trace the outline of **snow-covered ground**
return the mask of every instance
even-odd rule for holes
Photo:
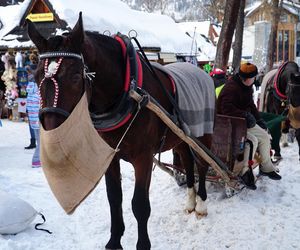
[[[156,167],[154,171],[150,191],[150,195],[152,211],[148,226],[153,250],[178,250],[205,249],[209,250],[232,249],[281,250],[300,249],[300,164],[298,158],[298,148],[296,142],[287,148],[283,148],[282,153],[284,160],[279,164],[280,172],[283,178],[279,181],[273,181],[265,177],[258,179],[257,191],[245,190],[231,198],[223,199],[223,189],[219,186],[208,184],[208,217],[197,220],[194,214],[185,214],[183,210],[185,202],[186,193],[184,188],[178,186],[171,177]],[[0,190],[20,198],[28,202],[37,210],[42,212],[48,220],[43,227],[53,231],[51,235],[34,229],[34,223],[26,230],[16,235],[0,236],[0,250],[34,250],[38,249],[49,250],[89,250],[104,249],[109,236],[110,228],[110,221],[109,206],[107,202],[104,179],[72,216],[68,216],[58,204],[51,192],[41,169],[32,169],[30,164],[33,151],[23,150],[29,142],[28,124],[2,120],[3,127],[0,127]],[[122,162],[123,188],[124,199],[123,203],[124,217],[126,229],[122,242],[124,249],[134,250],[137,238],[137,225],[131,209],[131,200],[133,193],[134,178],[133,169],[129,164]],[[171,153],[165,153],[162,158],[167,162],[171,162]],[[40,222],[39,217],[34,222]]]

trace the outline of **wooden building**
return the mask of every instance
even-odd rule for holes
[[[19,24],[12,28],[8,33],[4,35],[1,39],[5,41],[9,41],[11,36],[12,37],[20,42],[25,42],[30,41],[27,33],[26,24],[26,19],[30,19],[33,23],[34,22],[37,28],[44,37],[48,37],[58,29],[67,30],[67,23],[63,20],[60,19],[53,8],[51,4],[48,0],[32,0],[29,4],[21,19],[20,20]],[[0,45],[0,50],[4,50],[9,49],[7,45]],[[29,49],[27,47],[21,49]]]
[[[298,61],[298,57],[300,57],[300,25],[299,21],[300,13],[300,5],[288,1],[284,1],[282,7],[279,25],[277,34],[276,45],[275,58],[276,62],[280,62],[290,60]],[[262,1],[259,3],[254,3],[252,8],[250,7],[246,9],[246,14],[245,25],[248,26],[262,23],[263,22],[268,26],[268,30],[270,33],[271,21],[271,5],[266,1]]]

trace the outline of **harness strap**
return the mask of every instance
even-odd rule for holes
[[[39,113],[39,119],[42,120],[43,115],[46,113],[57,113],[62,115],[66,117],[67,118],[70,114],[70,113],[60,108],[54,107],[47,107],[42,109],[41,109]]]
[[[132,117],[137,105],[134,101],[129,98],[129,92],[131,89],[135,90],[142,87],[143,74],[141,61],[135,49],[130,40],[127,36],[126,36],[119,33],[113,37],[118,41],[121,47],[123,56],[126,62],[124,86],[124,92],[119,102],[115,106],[112,111],[102,114],[91,114],[92,119],[95,127],[99,132],[106,132],[114,130],[122,126],[129,121]]]
[[[189,130],[182,117],[182,115],[177,102],[176,101],[176,100],[169,92],[159,78],[155,72],[153,68],[146,55],[137,39],[135,37],[131,38],[134,40],[138,47],[139,48],[144,60],[145,60],[145,63],[149,70],[157,81],[158,81],[159,85],[166,95],[168,99],[171,103],[174,109],[174,112],[178,119],[180,125],[187,134],[189,134]],[[175,86],[174,82],[173,81],[172,85]]]
[[[92,80],[95,76],[95,72],[89,72],[87,65],[84,62],[83,56],[79,54],[68,52],[57,51],[55,52],[49,52],[41,54],[40,54],[39,58],[41,59],[45,59],[44,66],[44,77],[39,84],[40,106],[41,108],[39,114],[39,118],[41,119],[44,114],[48,112],[57,113],[67,117],[71,114],[70,113],[60,108],[57,108],[57,104],[59,95],[59,87],[58,83],[55,78],[63,59],[66,58],[73,58],[81,60],[81,61],[83,65],[83,73],[84,83],[88,82],[90,89]],[[50,79],[53,83],[54,84],[55,92],[54,99],[52,107],[47,107],[43,108],[43,100],[40,93],[41,93],[41,88],[43,84],[46,79]],[[51,66],[51,62],[49,66],[49,58],[59,58],[58,60],[55,64],[55,68],[47,68]],[[84,86],[83,91],[85,91],[85,84]]]
[[[39,85],[39,94],[43,83],[46,80],[44,79],[50,78],[54,85],[55,89],[55,94],[53,103],[53,107],[56,108],[57,106],[58,99],[59,93],[59,87],[57,82],[55,78],[54,77],[56,74],[62,62],[63,58],[64,57],[60,57],[53,72],[49,72],[48,69],[48,58],[46,58],[44,65],[44,69],[45,75],[43,79],[41,81]],[[40,94],[40,103],[41,109],[43,106],[43,100]],[[45,58],[45,55],[44,53],[41,57],[40,55],[41,58]],[[42,57],[43,55],[44,57]]]
[[[279,78],[282,72],[288,63],[288,61],[287,61],[282,64],[277,72],[277,73],[274,79],[274,88],[277,95],[279,97],[285,100],[287,99],[287,96],[284,94],[280,92],[278,84],[279,84]]]

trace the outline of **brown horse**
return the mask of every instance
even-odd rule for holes
[[[129,98],[128,93],[124,96],[124,81],[127,70],[121,43],[114,38],[91,32],[84,32],[81,13],[78,20],[72,31],[68,34],[47,39],[41,36],[32,23],[28,23],[28,34],[38,49],[41,55],[35,77],[40,86],[40,91],[42,103],[40,120],[44,129],[49,131],[59,127],[66,119],[81,98],[84,92],[87,92],[90,112],[95,120],[94,126],[98,128],[99,134],[114,149],[133,118],[132,117],[111,129],[106,129],[98,118],[110,118],[115,122],[114,117],[123,116],[118,111],[123,112],[121,107],[130,107],[134,101]],[[121,249],[121,238],[125,229],[122,212],[122,194],[120,168],[120,159],[130,162],[133,166],[135,171],[135,187],[132,202],[132,209],[138,224],[138,234],[137,249],[150,249],[151,246],[147,229],[147,224],[150,214],[149,189],[154,155],[160,151],[165,151],[173,148],[180,154],[182,165],[186,167],[188,192],[189,196],[187,207],[188,212],[195,210],[197,215],[202,216],[207,215],[205,203],[207,196],[205,185],[205,179],[208,166],[203,160],[198,161],[199,187],[196,195],[194,191],[194,159],[188,146],[169,130],[163,122],[153,113],[145,108],[142,108],[133,123],[121,144],[118,151],[105,174],[106,185],[111,215],[111,236],[105,248],[110,249]],[[141,59],[143,82],[143,89],[151,95],[167,112],[172,113],[174,107],[162,88],[166,89],[170,96],[173,92],[172,82],[167,75],[154,68],[156,76],[151,71],[145,61]],[[59,89],[59,94],[55,89],[52,81],[46,76],[48,60],[56,60],[60,66],[53,76]],[[211,134],[204,134],[199,140],[210,149],[211,143]],[[91,83],[87,79],[87,67],[91,72],[95,72],[95,77]],[[124,55],[131,60],[130,55]],[[57,105],[53,106],[54,99]],[[164,86],[159,85],[159,80]]]
[[[290,108],[291,106],[296,108],[300,106],[300,76],[298,64],[294,62],[290,61],[282,64],[279,69],[275,69],[271,71],[266,74],[263,80],[262,86],[264,90],[263,96],[260,102],[260,110],[263,111],[279,115],[284,114],[291,112]],[[280,152],[279,139],[278,139],[275,144],[271,146],[275,149],[275,155],[280,156]],[[298,142],[299,148],[299,157],[300,155],[300,129],[296,127],[296,138]],[[287,120],[285,128],[282,132],[287,133],[289,125],[289,121]]]

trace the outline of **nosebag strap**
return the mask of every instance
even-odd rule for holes
[[[40,215],[43,220],[43,222],[42,223],[38,223],[35,225],[35,229],[38,230],[44,231],[50,234],[52,234],[52,232],[46,229],[40,228],[38,228],[39,226],[44,224],[46,221],[45,217],[42,213],[38,213],[38,215]]]

